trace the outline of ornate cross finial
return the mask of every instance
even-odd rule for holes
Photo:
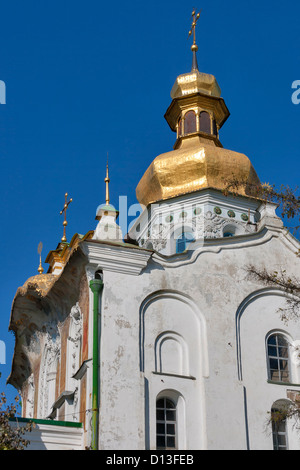
[[[60,215],[62,215],[64,212],[64,220],[63,225],[64,227],[63,236],[61,240],[62,242],[66,242],[67,241],[66,234],[66,227],[68,223],[67,224],[66,217],[66,212],[70,203],[72,202],[72,198],[71,197],[69,201],[67,201],[68,193],[65,193],[65,201],[64,208],[60,211]]]
[[[189,32],[189,38],[193,33],[193,43],[191,47],[191,49],[193,53],[193,60],[192,71],[197,70],[198,70],[197,58],[196,53],[198,49],[198,47],[196,44],[196,25],[199,18],[202,10],[200,10],[200,12],[196,14],[195,8],[192,13],[192,20],[193,18],[191,29]]]
[[[104,180],[106,184],[106,205],[109,205],[110,201],[109,192],[109,184],[110,180],[109,177],[108,160],[108,153],[107,155],[107,159],[106,172],[106,176]]]
[[[38,253],[40,258],[40,262],[38,270],[39,274],[41,274],[45,271],[44,270],[42,266],[41,256],[43,245],[43,244],[41,241],[38,246]]]

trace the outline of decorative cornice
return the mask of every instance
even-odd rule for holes
[[[153,261],[164,267],[171,268],[176,268],[183,265],[195,262],[198,257],[208,252],[217,254],[223,250],[234,249],[242,249],[250,247],[262,245],[270,241],[274,238],[280,239],[280,241],[294,254],[300,245],[299,241],[294,238],[286,229],[280,228],[267,228],[263,227],[260,231],[231,237],[207,239],[205,240],[200,240],[193,243],[193,248],[182,253],[169,256],[166,256],[156,252],[153,253],[152,258]]]
[[[132,245],[107,243],[95,240],[87,240],[81,244],[81,249],[88,259],[88,263],[97,266],[98,269],[138,276],[147,265],[152,253],[152,251],[142,249]]]

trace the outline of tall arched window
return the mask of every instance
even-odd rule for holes
[[[280,382],[290,382],[289,363],[289,345],[287,340],[282,334],[276,333],[269,336],[267,340],[267,348],[268,370],[268,378],[273,381]]]
[[[200,114],[200,131],[209,134],[211,134],[211,121],[209,113],[202,111]]]
[[[278,400],[272,405],[271,412],[272,433],[273,441],[273,450],[288,450],[287,429],[287,425],[286,414],[288,410],[289,404],[288,400]]]
[[[177,238],[176,243],[176,253],[180,253],[184,252],[187,248],[188,244],[194,241],[194,237],[192,233],[190,232],[182,232],[180,236]]]
[[[164,397],[157,400],[156,405],[156,445],[157,449],[177,449],[177,431],[176,426],[177,416],[177,412],[175,403],[167,397]]]
[[[196,115],[194,111],[189,111],[185,114],[184,119],[185,119],[184,124],[184,133],[187,134],[196,132]]]

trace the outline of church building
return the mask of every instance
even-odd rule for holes
[[[220,138],[221,129],[230,115],[215,77],[198,71],[195,32],[198,15],[193,11],[192,70],[177,77],[171,92],[171,102],[164,116],[174,134],[174,148],[155,157],[137,185],[136,196],[143,210],[126,235],[118,225],[118,211],[110,204],[108,167],[105,179],[106,201],[96,209],[96,222],[91,221],[91,230],[84,235],[75,234],[69,243],[65,236],[46,259],[50,269],[28,279],[17,291],[13,301],[9,329],[15,333],[15,348],[9,382],[22,394],[22,421],[33,420],[37,425],[28,436],[30,449],[169,450],[300,450],[300,437],[291,420],[282,420],[277,426],[269,420],[272,412],[285,408],[300,392],[300,364],[299,360],[300,326],[296,321],[283,322],[279,311],[286,306],[286,294],[279,288],[268,288],[250,277],[247,268],[250,264],[271,272],[287,269],[290,276],[299,276],[299,243],[284,227],[276,212],[276,204],[257,198],[255,190],[261,183],[247,155],[223,148]],[[227,191],[230,181],[238,182],[233,192]],[[66,194],[65,215],[68,207]]]

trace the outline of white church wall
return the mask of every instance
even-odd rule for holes
[[[290,320],[286,325],[280,318],[280,308],[284,308],[285,300],[282,293],[265,289],[251,297],[241,316],[238,326],[238,333],[240,340],[240,358],[242,379],[247,391],[247,409],[249,428],[249,441],[252,449],[272,450],[271,425],[268,423],[272,406],[277,400],[288,399],[288,389],[300,391],[299,376],[299,366],[293,359],[293,342],[300,339],[300,329],[298,323]],[[268,376],[268,371],[266,339],[270,333],[279,333],[285,336],[290,342],[290,358],[289,362],[290,384],[271,382]],[[289,422],[288,443],[299,450],[299,443],[300,435],[296,438],[295,432]]]
[[[105,251],[103,277],[104,285],[101,303],[100,386],[100,411],[101,421],[100,448],[105,449],[121,449],[134,449],[155,448],[155,400],[166,391],[178,400],[178,418],[180,425],[178,433],[178,446],[182,448],[237,449],[272,447],[272,436],[265,436],[262,429],[266,413],[275,400],[286,397],[287,390],[282,386],[267,383],[264,373],[266,365],[265,338],[269,330],[284,327],[274,315],[279,297],[266,301],[270,312],[263,317],[270,322],[266,326],[258,313],[240,316],[240,333],[237,337],[237,313],[247,298],[263,286],[249,279],[246,268],[251,263],[272,270],[288,265],[291,274],[298,272],[293,243],[276,230],[233,240],[226,240],[221,244],[216,241],[199,248],[198,252],[171,258],[153,255],[153,260],[136,276],[136,268],[126,268],[122,250],[117,261],[117,250],[113,248],[113,261],[123,267],[121,273],[109,266],[109,247]],[[254,357],[263,376],[258,379],[254,372],[250,372]],[[246,356],[250,346],[255,348],[254,355]],[[97,259],[97,246],[93,245],[93,259]],[[294,340],[298,338],[295,324],[292,328]],[[99,253],[99,262],[94,263],[95,270],[102,266]],[[244,330],[250,345],[243,342]],[[243,347],[240,364],[238,359],[240,347]],[[240,375],[241,364],[245,374]],[[262,347],[260,338],[264,338]]]

